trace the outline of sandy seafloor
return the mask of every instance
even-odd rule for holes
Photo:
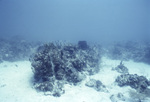
[[[31,63],[28,61],[7,62],[4,62],[0,64],[0,102],[111,102],[110,97],[111,95],[116,94],[120,92],[126,97],[126,101],[115,101],[118,102],[140,102],[135,99],[140,97],[135,95],[135,96],[131,98],[128,97],[130,97],[129,92],[135,90],[128,87],[121,87],[117,86],[114,82],[117,76],[121,74],[115,71],[111,71],[112,67],[115,67],[120,64],[120,60],[112,60],[105,57],[103,57],[101,63],[100,68],[100,72],[97,74],[89,77],[85,80],[79,85],[77,86],[65,85],[65,93],[61,97],[45,96],[42,92],[38,92],[34,89],[32,85],[33,75],[31,68]],[[124,65],[129,69],[129,73],[132,74],[136,74],[145,76],[148,79],[150,79],[150,65],[145,64],[143,63],[139,63],[131,61],[123,61]],[[99,92],[92,88],[85,86],[85,82],[90,78],[93,78],[101,81],[107,88],[108,92]],[[144,98],[146,99],[145,100],[141,102],[150,102],[150,98]]]

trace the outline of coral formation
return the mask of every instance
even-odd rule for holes
[[[117,93],[119,94],[114,94],[110,96],[110,100],[113,102],[119,102],[122,101],[120,102],[126,101],[126,97],[121,93]]]
[[[34,74],[35,84],[35,88],[42,91],[49,91],[55,96],[60,96],[64,91],[63,89],[63,85],[66,83],[75,85],[82,81],[86,76],[87,75],[91,75],[97,73],[99,70],[99,65],[100,55],[99,50],[91,46],[87,45],[86,41],[80,41],[77,46],[69,43],[49,43],[39,47],[37,51],[34,56],[30,58],[30,60],[32,64],[32,69]],[[59,90],[60,90],[62,91],[58,91]]]
[[[12,38],[12,40],[0,39],[0,62],[5,61],[13,61],[22,60],[26,59],[27,60],[31,54],[35,51],[37,44],[35,43],[28,42],[24,40],[19,40],[18,38],[17,42],[15,39],[15,42]]]
[[[118,72],[122,74],[127,74],[128,72],[128,68],[124,66],[123,62],[121,60],[120,65],[116,66],[118,67],[112,68],[112,70],[116,70]]]
[[[103,85],[101,81],[93,79],[90,79],[89,81],[84,84],[87,86],[93,88],[97,91],[108,92],[108,90],[107,90],[105,85]]]
[[[143,76],[139,76],[136,74],[123,74],[125,75],[121,75],[117,77],[116,81],[120,87],[127,86],[131,86],[129,87],[136,89],[139,93],[140,91],[140,93],[145,91],[145,89],[146,91],[149,85],[150,87],[150,81],[146,78]]]
[[[113,59],[122,60],[132,60],[138,62],[144,62],[148,64],[150,64],[150,43],[146,42],[145,43],[135,42],[130,41],[128,42],[123,43],[119,42],[114,44],[107,48],[107,56]]]

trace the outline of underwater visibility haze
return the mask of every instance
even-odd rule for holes
[[[98,42],[103,43],[115,41],[128,40],[141,41],[145,41],[150,39],[150,0],[0,0],[0,37],[22,36],[24,38],[28,39],[32,41],[48,41],[65,40],[73,42],[76,42],[80,40],[84,40]]]
[[[48,101],[57,102],[73,102],[150,102],[150,0],[0,0],[0,102],[50,102]]]

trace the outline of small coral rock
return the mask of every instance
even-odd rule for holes
[[[136,89],[140,92],[141,92],[145,91],[148,87],[149,85],[150,87],[150,81],[148,81],[148,79],[143,76],[139,76],[136,74],[123,74],[125,75],[121,75],[117,77],[116,81],[120,87],[125,86],[130,86],[132,88]]]
[[[93,79],[90,79],[85,85],[89,87],[93,88],[97,91],[107,92],[105,85],[103,85],[101,81]]]
[[[128,74],[128,68],[123,65],[122,61],[119,63],[121,64],[111,70],[115,70],[119,73],[126,74]]]

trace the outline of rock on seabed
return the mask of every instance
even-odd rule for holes
[[[64,84],[71,84],[76,85],[80,82],[88,75],[92,75],[98,72],[99,70],[100,52],[98,47],[92,46],[87,45],[86,41],[80,41],[77,46],[69,43],[65,44],[59,43],[49,43],[39,47],[37,51],[30,59],[30,60],[32,64],[32,68],[34,75],[34,79],[35,79],[34,83],[34,87],[38,90],[45,92],[49,92],[54,96],[61,96],[65,91],[63,88]]]

